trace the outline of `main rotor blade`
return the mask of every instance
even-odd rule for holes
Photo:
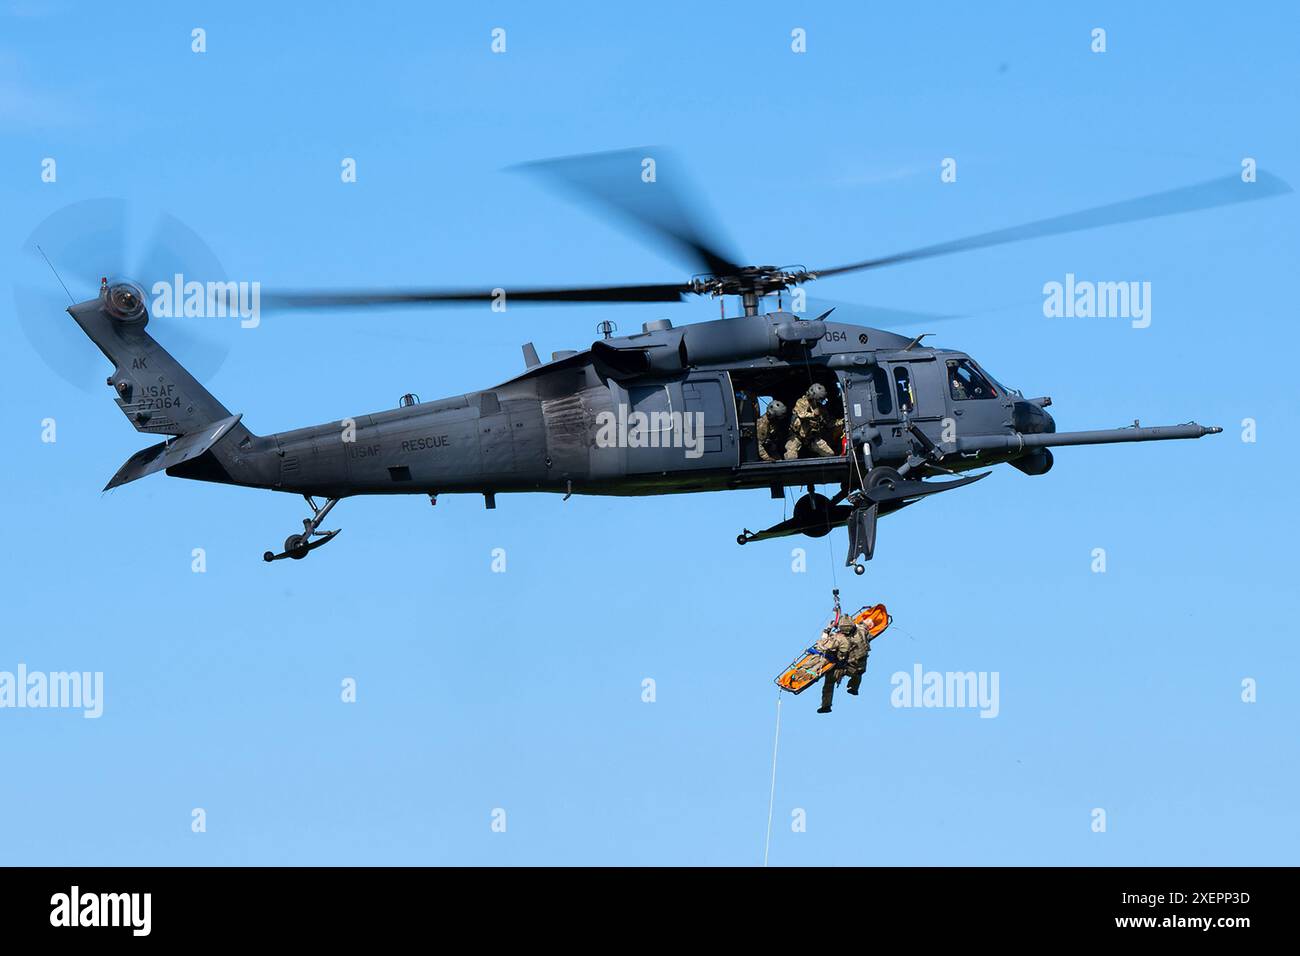
[[[578,200],[607,208],[647,233],[695,270],[702,269],[715,275],[735,275],[741,267],[736,257],[728,252],[729,244],[721,239],[715,230],[704,230],[691,212],[702,206],[675,155],[662,147],[647,147],[581,155],[527,163],[513,168],[541,176]]]
[[[871,306],[807,296],[804,303],[806,307],[800,318],[811,318],[833,309],[828,321],[886,330],[896,327],[925,325],[965,317],[961,315],[936,313]]]
[[[410,305],[429,305],[503,301],[507,306],[513,302],[552,302],[589,303],[612,302],[632,303],[680,301],[692,288],[680,282],[671,284],[556,288],[533,288],[513,289],[505,286],[497,290],[432,289],[387,291],[375,290],[336,291],[300,291],[263,295],[263,302],[269,307],[299,309],[374,307]]]
[[[1291,192],[1292,188],[1283,180],[1269,173],[1260,173],[1255,183],[1246,183],[1235,175],[1115,203],[882,257],[826,269],[810,270],[814,277],[819,278],[1036,238],[1155,218],[1266,198]]]

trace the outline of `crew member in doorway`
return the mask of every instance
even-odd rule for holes
[[[806,448],[816,457],[831,457],[838,454],[827,441],[830,434],[829,414],[826,407],[827,388],[819,383],[815,383],[796,401],[790,427],[790,435],[786,443],[785,460],[793,460],[799,458],[802,450]]]
[[[759,456],[764,462],[774,462],[780,460],[788,439],[788,410],[785,404],[774,398],[768,405],[764,413],[757,421],[756,432]]]

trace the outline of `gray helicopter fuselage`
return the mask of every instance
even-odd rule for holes
[[[846,456],[773,462],[744,459],[744,412],[737,395],[747,378],[795,381],[832,376],[840,386],[846,427],[865,448],[862,465],[903,463],[912,451],[904,420],[953,450],[939,464],[957,471],[1016,458],[1016,448],[960,453],[953,442],[958,435],[1013,436],[1015,393],[953,408],[941,378],[944,359],[967,357],[962,353],[921,347],[905,337],[872,328],[808,320],[780,312],[714,321],[677,328],[656,322],[637,335],[600,340],[583,352],[563,353],[492,389],[394,408],[262,437],[250,435],[225,456],[169,469],[168,474],[330,497],[360,494],[558,492],[580,494],[631,495],[804,485],[846,480]],[[668,426],[636,440],[624,423],[636,411],[668,413]],[[910,410],[900,409],[892,369],[907,368],[915,402]]]
[[[931,495],[964,486],[988,474],[953,474],[1005,461],[1032,476],[1051,470],[1051,446],[1192,438],[1220,431],[1195,424],[1057,433],[1045,398],[1027,399],[1000,384],[962,352],[930,348],[890,332],[783,313],[756,314],[675,328],[665,320],[649,323],[637,335],[602,338],[585,351],[556,353],[548,364],[539,361],[531,344],[524,347],[526,371],[494,388],[424,403],[405,396],[399,407],[286,432],[258,436],[150,336],[142,289],[129,283],[105,284],[99,298],[74,305],[67,311],[115,366],[108,380],[120,409],[139,432],[170,437],[131,456],[108,482],[109,490],[162,470],[171,476],[304,494],[314,511],[280,553],[264,552],[264,561],[303,557],[338,534],[318,528],[338,500],[352,495],[478,493],[494,508],[497,493],[543,492],[602,495],[646,495],[765,487],[781,498],[785,487],[808,487],[790,518],[766,530],[738,535],[738,543],[798,533],[818,536],[841,524],[850,527],[849,563],[860,573],[874,549],[876,519]],[[813,384],[826,389],[819,426],[776,435],[759,425],[763,400],[791,405],[797,419]],[[813,493],[813,486],[831,483],[840,489],[832,499]],[[935,471],[952,474],[952,481],[926,482]]]
[[[524,347],[525,371],[493,388],[426,403],[404,397],[399,407],[272,435],[257,435],[148,334],[145,290],[131,281],[101,282],[100,297],[73,305],[67,311],[115,366],[108,382],[133,428],[167,438],[130,456],[105,486],[112,489],[154,473],[305,494],[313,516],[266,561],[302,558],[337,534],[318,527],[339,499],[358,494],[482,493],[491,508],[497,493],[542,491],[568,494],[643,495],[765,487],[780,498],[784,487],[806,487],[788,519],[766,530],[737,535],[738,543],[797,533],[820,536],[841,525],[849,528],[849,563],[861,574],[874,549],[877,517],[986,476],[956,474],[1006,461],[1030,476],[1050,471],[1056,446],[1199,438],[1223,430],[1195,424],[1058,433],[1047,408],[1052,402],[1006,388],[967,355],[873,328],[827,321],[834,309],[810,321],[783,311],[759,314],[766,296],[802,293],[801,286],[814,280],[969,250],[1281,195],[1291,187],[1271,174],[1244,184],[1236,175],[950,241],[820,269],[747,264],[699,227],[665,176],[651,192],[644,189],[645,151],[623,150],[538,164],[531,168],[639,224],[697,270],[689,281],[572,287],[511,287],[512,303],[680,302],[688,296],[739,297],[745,315],[675,328],[666,319],[647,323],[639,334],[607,337],[542,364],[531,344]],[[316,309],[506,301],[504,288],[293,291],[272,298],[276,307]],[[794,409],[790,422],[762,412],[776,403]],[[825,389],[825,406],[815,415],[804,397]],[[831,498],[815,492],[820,483],[840,486]]]

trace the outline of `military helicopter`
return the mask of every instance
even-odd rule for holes
[[[877,518],[984,478],[990,466],[1004,462],[1033,477],[1051,471],[1053,447],[1196,438],[1222,431],[1199,423],[1057,432],[1048,397],[1028,397],[1004,385],[964,351],[929,346],[917,337],[833,320],[833,309],[810,318],[784,308],[784,297],[813,280],[1024,240],[1279,195],[1291,187],[1264,173],[1252,184],[1230,177],[899,253],[822,269],[745,265],[697,225],[681,183],[646,175],[648,150],[626,150],[531,164],[524,168],[636,225],[700,271],[687,281],[637,285],[525,288],[286,292],[265,300],[277,308],[323,309],[479,303],[673,303],[691,296],[738,297],[741,314],[677,327],[665,319],[648,322],[636,334],[618,335],[612,321],[601,322],[602,337],[585,349],[557,352],[543,362],[531,343],[523,345],[524,371],[491,388],[429,402],[406,394],[397,408],[271,435],[256,435],[149,335],[146,292],[131,280],[102,280],[100,294],[67,310],[115,367],[107,381],[121,410],[138,431],[171,437],[132,456],[107,483],[106,491],[161,470],[170,476],[302,494],[312,513],[267,561],[302,559],[338,535],[320,526],[341,499],[366,494],[481,494],[490,510],[499,494],[534,492],[626,496],[768,488],[779,499],[788,487],[805,489],[789,518],[758,532],[741,530],[738,544],[795,534],[818,537],[844,525],[850,530],[846,563],[861,575],[875,552]],[[827,390],[827,417],[838,425],[832,456],[765,460],[758,453],[754,427],[763,405],[775,399],[791,403],[816,383]],[[818,485],[838,486],[830,498],[816,491]]]

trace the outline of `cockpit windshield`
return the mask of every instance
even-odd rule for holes
[[[968,359],[947,361],[949,386],[952,399],[957,401],[989,399],[998,397],[1003,390],[995,385]]]
[[[992,385],[997,390],[999,394],[1004,396],[1011,395],[1019,398],[1023,397],[1022,393],[1017,389],[1011,388],[1006,386],[987,372],[972,362],[972,366],[976,368]]]
[[[991,399],[1011,395],[1019,396],[1019,392],[1005,387],[971,360],[967,358],[948,360],[947,365],[948,383],[952,399],[956,401]]]

